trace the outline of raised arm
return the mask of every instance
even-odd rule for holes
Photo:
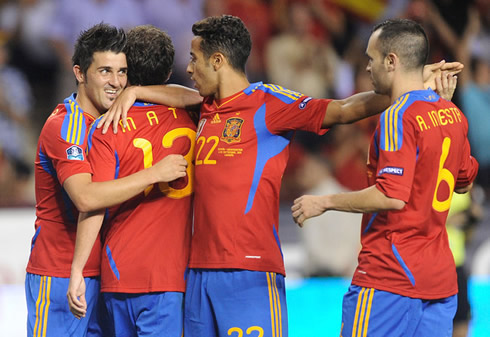
[[[83,276],[83,270],[92,250],[94,244],[96,240],[102,224],[104,216],[104,211],[103,210],[92,213],[80,213],[78,223],[74,255],[71,268],[71,272],[67,294],[67,298],[70,310],[76,318],[85,317],[87,306],[85,298],[85,282]]]
[[[102,117],[96,128],[104,127],[102,133],[105,133],[112,123],[113,127],[113,132],[117,134],[118,121],[122,119],[124,127],[126,127],[126,120],[127,112],[136,100],[166,105],[189,110],[198,110],[203,98],[199,95],[198,91],[179,85],[170,84],[168,85],[138,86],[132,86],[128,87],[119,95],[110,108]]]
[[[294,221],[302,228],[304,224],[304,221],[312,217],[318,216],[327,211],[332,210],[355,213],[368,213],[391,210],[401,210],[405,205],[404,201],[388,197],[377,189],[375,185],[374,185],[359,191],[320,196],[304,195],[295,200],[291,209]]]
[[[145,188],[152,184],[159,182],[169,182],[186,175],[187,162],[182,155],[172,154],[167,156],[152,166],[126,177],[109,181],[99,182],[92,182],[92,177],[90,173],[80,173],[71,176],[64,181],[63,186],[72,201],[80,212],[88,212],[116,205],[121,203],[131,198],[144,191]]]
[[[322,127],[327,128],[334,126],[332,125],[351,123],[366,118],[384,111],[391,103],[388,96],[376,94],[372,91],[359,93],[342,100],[333,100],[327,107]],[[462,71],[464,65],[458,62],[442,62],[426,65],[423,72],[424,86],[434,88],[442,97],[450,100],[454,91],[456,84],[455,79],[449,78]]]
[[[329,128],[337,124],[343,124],[352,123],[361,119],[380,113],[390,105],[390,100],[388,96],[376,94],[373,92],[364,92],[356,94],[342,100],[334,100],[328,104],[322,126],[324,128]]]

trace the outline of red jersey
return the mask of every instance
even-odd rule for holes
[[[93,116],[83,112],[77,103],[74,95],[64,100],[64,104],[59,104],[48,118],[41,132],[38,142],[35,166],[36,217],[35,225],[36,231],[32,241],[31,252],[27,268],[27,272],[35,274],[68,278],[70,274],[76,236],[78,212],[63,187],[64,180],[75,174],[92,172],[85,153],[87,141],[87,133],[89,126],[94,120]],[[100,242],[97,241],[84,270],[84,277],[99,275]]]
[[[143,193],[117,206],[108,209],[102,230],[103,246],[101,262],[101,291],[106,292],[140,293],[185,290],[184,275],[189,255],[192,219],[191,205],[193,189],[193,171],[192,160],[195,138],[195,126],[186,111],[165,106],[136,103],[128,112],[128,128],[120,128],[117,134],[109,133],[102,136],[101,129],[95,129],[96,121],[90,132],[88,155],[94,172],[93,181],[105,181],[124,177],[151,166],[169,154],[183,154],[189,163],[187,176],[170,183],[161,183],[149,186]]]
[[[327,106],[330,100],[317,100],[275,85],[256,83],[244,90],[230,97],[218,101],[211,98],[205,99],[201,109],[201,118],[197,130],[195,163],[196,167],[194,230],[191,248],[190,268],[230,268],[273,272],[285,274],[283,259],[278,233],[279,197],[281,181],[289,155],[288,145],[295,130],[304,130],[319,133],[324,133],[321,128]]]
[[[388,211],[364,215],[361,230],[362,248],[352,283],[359,286],[374,288],[414,298],[437,299],[454,295],[458,292],[454,260],[449,247],[445,224],[454,188],[469,185],[477,174],[478,164],[471,154],[467,137],[468,125],[465,116],[453,103],[442,99],[430,89],[406,93],[382,114],[370,146],[368,166],[368,183],[375,186],[388,197],[406,201],[405,207],[398,211]]]

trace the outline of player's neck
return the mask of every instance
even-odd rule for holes
[[[394,79],[391,95],[391,100],[392,104],[400,97],[406,93],[411,91],[420,90],[424,90],[424,84],[422,74],[418,72],[406,72]]]
[[[83,91],[84,90],[79,88],[78,92],[77,93],[76,100],[78,104],[83,111],[83,112],[88,114],[95,118],[99,118],[100,114],[94,105]]]
[[[230,96],[246,89],[250,84],[245,74],[240,73],[235,71],[227,71],[226,73],[220,74],[217,94],[215,95],[215,99],[219,100]]]

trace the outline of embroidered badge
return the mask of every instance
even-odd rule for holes
[[[78,160],[83,161],[84,159],[83,152],[82,148],[76,145],[73,145],[66,149],[67,157],[67,159],[72,160]]]
[[[233,117],[228,119],[227,118],[225,126],[223,130],[221,140],[229,144],[240,141],[241,130],[244,120],[241,118],[235,117]]]
[[[391,167],[389,166],[382,169],[378,172],[378,176],[379,176],[386,173],[387,174],[389,174],[403,176],[404,172],[404,170],[403,168],[395,167]]]
[[[304,109],[309,101],[312,100],[312,97],[307,97],[299,104],[299,108],[302,109]]]

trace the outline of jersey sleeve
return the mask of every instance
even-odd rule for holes
[[[51,118],[46,124],[44,128],[47,131],[43,138],[41,146],[41,151],[51,159],[58,178],[59,183],[62,185],[66,179],[73,175],[81,173],[92,173],[90,165],[86,157],[86,141],[83,117],[79,121],[79,127],[75,127],[74,123],[70,124],[67,119],[63,120],[56,118]]]
[[[415,170],[417,151],[415,135],[415,130],[408,117],[407,111],[388,108],[380,117],[379,137],[378,141],[379,147],[379,153],[376,177],[376,187],[384,194],[388,197],[398,199],[407,202],[409,201]]]
[[[322,129],[322,125],[328,104],[332,101],[329,99],[315,99],[287,89],[274,85],[264,85],[266,94],[270,96],[263,108],[266,114],[266,123],[270,132],[277,134],[290,131],[299,130],[313,132],[319,134],[325,134],[329,129]]]
[[[478,170],[479,165],[477,161],[471,154],[470,145],[467,137],[466,136],[465,141],[463,148],[463,155],[461,159],[461,165],[456,181],[455,187],[458,188],[464,187],[472,183],[476,177]]]
[[[93,171],[93,176],[92,180],[95,182],[107,181],[117,178],[118,162],[118,158],[117,151],[113,151],[113,140],[115,136],[113,133],[109,132],[104,135],[101,132],[102,129],[95,129],[95,122],[89,133],[88,150],[88,158]]]

